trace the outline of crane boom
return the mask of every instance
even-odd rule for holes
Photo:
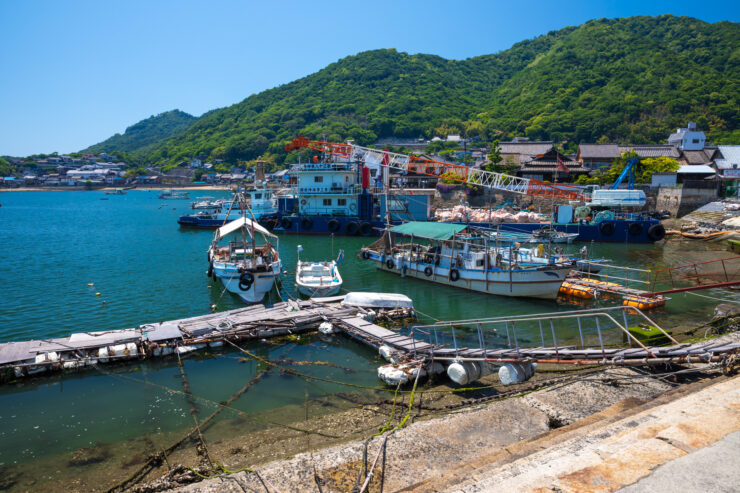
[[[558,185],[533,179],[518,177],[426,158],[402,154],[350,144],[335,143],[309,140],[300,135],[289,144],[285,146],[285,150],[289,152],[296,149],[307,148],[350,160],[355,159],[367,162],[369,158],[381,163],[384,167],[430,176],[438,177],[445,173],[452,172],[456,177],[450,178],[462,183],[521,194],[569,200],[587,200],[577,187]]]

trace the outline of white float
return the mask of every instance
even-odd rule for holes
[[[329,322],[325,321],[320,324],[318,328],[319,332],[326,335],[332,334],[334,333],[334,329],[333,325]]]
[[[521,383],[527,380],[533,376],[536,370],[537,364],[535,363],[506,363],[499,368],[498,375],[500,382],[504,385],[509,385],[517,383]]]

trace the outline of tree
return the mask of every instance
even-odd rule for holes
[[[16,170],[14,166],[7,162],[4,158],[0,157],[0,176],[9,176],[13,174]]]
[[[487,170],[492,171],[494,169],[489,169],[497,165],[502,161],[501,150],[500,144],[498,138],[492,143],[488,158],[491,164],[487,165]]]

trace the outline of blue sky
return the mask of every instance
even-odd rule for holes
[[[671,14],[696,17],[709,22],[740,20],[740,8],[736,2],[726,1],[531,1],[367,1],[359,2],[227,1],[110,0],[74,1],[0,0],[0,155],[22,156],[38,152],[73,152],[100,141],[153,114],[177,108],[197,116],[206,111],[238,102],[251,94],[303,77],[345,56],[376,48],[392,48],[411,53],[428,53],[459,59],[505,50],[516,42],[595,18]]]

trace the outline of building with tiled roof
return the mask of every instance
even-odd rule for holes
[[[679,158],[681,154],[678,148],[672,145],[619,145],[620,154],[624,152],[635,152],[641,158],[653,158],[665,156],[675,159]]]
[[[740,145],[718,145],[714,164],[719,174],[724,178],[729,178],[736,179],[740,178]]]
[[[550,181],[572,181],[579,175],[588,173],[589,169],[583,166],[578,162],[559,152],[553,146],[548,152],[534,156],[529,160],[521,164],[517,174],[522,177]],[[568,168],[568,173],[558,168],[559,162]]]
[[[621,153],[618,144],[580,144],[576,156],[575,160],[579,162],[583,166],[590,169],[596,169],[601,167],[610,166],[616,158],[620,157]]]
[[[687,165],[707,165],[713,163],[715,155],[717,152],[717,147],[705,147],[704,149],[698,150],[685,150],[681,151],[681,156],[678,160],[680,164]]]
[[[536,142],[522,141],[518,139],[510,142],[500,142],[501,154],[504,163],[522,164],[530,160],[536,156],[544,154],[554,149],[554,145],[552,141],[542,142]]]

